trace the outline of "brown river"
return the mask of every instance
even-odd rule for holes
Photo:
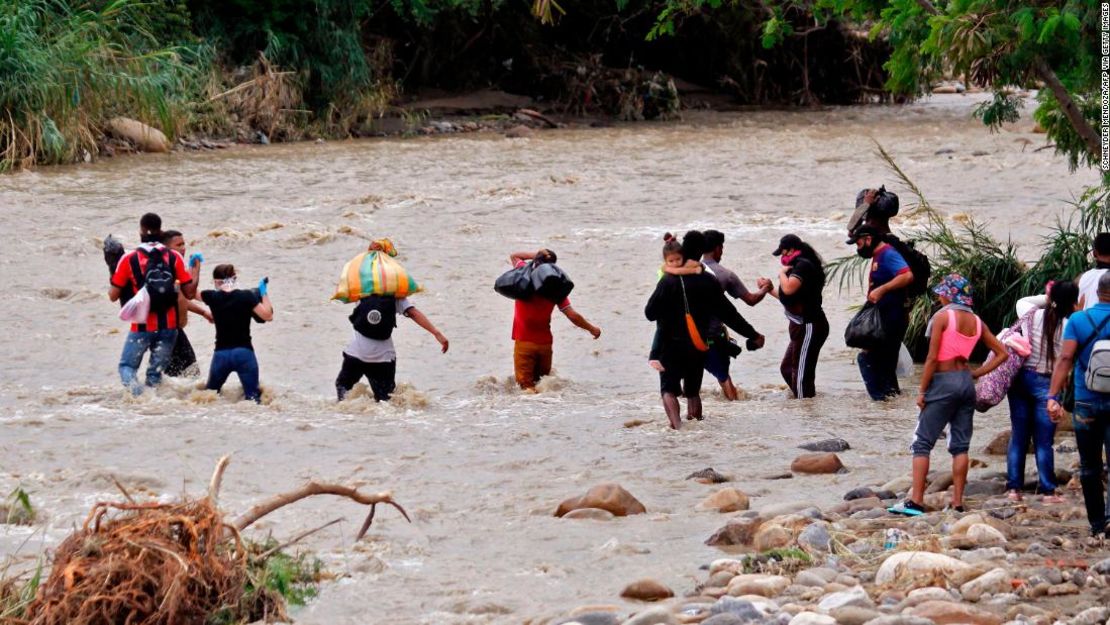
[[[766,348],[733,361],[733,377],[750,398],[727,404],[707,375],[706,420],[671,432],[658,402],[656,374],[645,364],[653,330],[641,312],[656,278],[662,232],[714,227],[726,233],[724,263],[749,282],[778,273],[772,252],[780,235],[796,231],[828,258],[845,255],[844,226],[858,188],[884,182],[910,200],[873,149],[872,137],[884,145],[937,207],[950,217],[969,215],[1029,250],[1095,173],[1071,173],[1032,130],[1031,119],[993,135],[970,115],[977,96],[941,96],[910,106],[691,114],[682,122],[546,131],[521,140],[490,134],[279,145],[214,152],[139,156],[0,177],[0,281],[8,294],[0,303],[6,330],[0,334],[0,495],[22,485],[46,519],[34,528],[0,525],[0,556],[15,554],[15,569],[33,567],[34,557],[58,542],[98,499],[119,499],[110,475],[137,491],[164,499],[202,491],[217,457],[233,454],[220,503],[231,512],[311,478],[392,490],[414,517],[410,525],[389,509],[381,510],[367,539],[352,545],[364,510],[345,499],[315,498],[275,513],[251,531],[284,539],[340,516],[347,520],[304,541],[337,577],[293,617],[305,624],[383,623],[414,624],[517,623],[593,603],[619,603],[620,588],[635,579],[652,576],[681,593],[692,588],[697,567],[720,554],[702,543],[726,517],[693,509],[712,489],[683,477],[711,465],[753,497],[753,508],[800,500],[827,506],[855,486],[880,483],[909,471],[907,448],[916,414],[912,395],[886,405],[869,402],[841,333],[860,292],[825,291],[832,332],[818,366],[818,398],[788,401],[777,367],[787,340],[783,311],[774,299],[740,311],[768,338]],[[234,262],[245,287],[268,275],[276,320],[252,329],[265,392],[263,405],[233,401],[240,391],[234,376],[222,398],[198,389],[200,380],[170,380],[158,391],[133,400],[122,390],[115,369],[127,328],[106,296],[108,282],[99,244],[111,232],[133,247],[140,214],[154,210],[207,259],[202,289],[216,263]],[[401,390],[391,404],[376,405],[364,389],[337,405],[333,383],[350,330],[345,305],[329,301],[341,266],[373,237],[392,236],[404,264],[427,288],[412,300],[451,340],[445,356],[430,335],[404,319],[395,333]],[[551,246],[575,281],[574,306],[604,331],[599,341],[555,315],[555,372],[536,395],[522,395],[512,384],[511,303],[491,290],[511,251]],[[619,482],[646,505],[648,513],[606,522],[553,518],[558,502],[607,480]],[[846,474],[769,480],[787,470],[800,443],[834,436],[850,440]],[[187,329],[205,370],[212,354],[213,328],[196,316]],[[976,447],[1009,424],[1004,406],[977,418]],[[994,456],[989,471],[1004,470],[1004,461]]]

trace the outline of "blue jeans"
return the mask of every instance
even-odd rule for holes
[[[232,372],[236,373],[242,385],[245,399],[259,402],[261,396],[259,388],[259,369],[257,359],[252,349],[245,347],[222,349],[214,352],[211,364],[209,376],[206,389],[220,391]]]
[[[177,336],[178,329],[154,331],[129,332],[125,341],[118,368],[122,384],[136,396],[142,393],[143,387],[137,381],[138,370],[141,366],[143,356],[149,349],[150,355],[146,376],[146,386],[157,386],[161,381],[163,371],[169,362]]]
[[[1076,400],[1073,421],[1080,460],[1080,478],[1086,510],[1092,533],[1097,534],[1105,531],[1110,513],[1105,501],[1102,479],[1104,466],[1103,455],[1104,449],[1110,450],[1110,396],[1105,396],[1089,401]]]
[[[1007,490],[1022,490],[1024,483],[1024,472],[1029,445],[1032,440],[1039,479],[1039,492],[1054,493],[1057,487],[1055,476],[1053,443],[1057,426],[1050,420],[1046,406],[1051,379],[1032,370],[1022,368],[1018,373],[1008,393],[1012,433],[1007,453]]]

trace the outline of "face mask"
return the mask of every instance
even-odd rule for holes
[[[783,266],[789,266],[800,254],[800,250],[796,250],[790,253],[781,255],[780,261]]]
[[[221,290],[226,291],[230,291],[235,289],[237,285],[237,276],[233,276],[219,281],[220,283],[216,286]]]

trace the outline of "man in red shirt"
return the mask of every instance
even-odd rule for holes
[[[516,300],[512,336],[514,343],[514,368],[515,378],[520,387],[527,392],[535,392],[536,383],[551,371],[553,338],[550,327],[551,316],[557,304],[543,297],[535,296],[527,300]],[[511,254],[510,261],[514,267],[521,267],[530,260],[535,264],[556,263],[556,253],[546,249],[542,249],[535,253],[519,252]],[[559,310],[575,325],[589,332],[596,341],[602,330],[589,322],[571,307],[570,299],[565,299],[557,305]]]
[[[166,306],[152,305],[145,324],[133,323],[126,339],[119,365],[119,374],[124,385],[135,395],[141,394],[143,388],[137,381],[137,375],[144,354],[148,349],[151,353],[146,376],[146,385],[153,387],[161,383],[162,373],[170,359],[179,328],[177,296]],[[147,268],[152,258],[158,258],[163,262],[180,286],[180,292],[187,298],[195,298],[197,279],[194,273],[199,272],[199,262],[192,273],[188,270],[181,255],[156,241],[145,242],[121,258],[111,278],[108,296],[111,301],[118,301],[125,288],[135,294],[144,286],[147,276]]]

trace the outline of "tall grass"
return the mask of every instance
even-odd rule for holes
[[[120,114],[159,127],[172,139],[189,117],[184,103],[195,93],[207,61],[203,47],[163,46],[150,34],[148,13],[136,0],[116,0],[106,3],[75,0],[0,0],[0,171],[31,166],[37,163],[62,163],[78,161],[86,152],[95,156],[105,121]]]
[[[924,217],[924,224],[899,234],[912,241],[930,258],[933,284],[949,273],[958,273],[967,277],[975,293],[976,311],[995,333],[1016,319],[1015,304],[1019,298],[1042,293],[1048,280],[1072,280],[1091,267],[1090,252],[1095,234],[1110,230],[1110,186],[1090,187],[1081,196],[1072,200],[1070,214],[1056,222],[1051,232],[1040,239],[1037,258],[1031,264],[1022,260],[1021,251],[1010,241],[999,241],[988,233],[984,225],[971,218],[964,219],[954,226],[930,204],[922,191],[880,145],[876,144],[878,153],[908,192],[902,217]],[[919,359],[923,358],[929,343],[924,333],[928,321],[936,307],[934,295],[927,293],[910,302],[910,323],[906,338],[907,347]],[[856,284],[865,285],[869,262],[852,255],[833,260],[828,265],[830,278],[836,278],[842,290]]]

